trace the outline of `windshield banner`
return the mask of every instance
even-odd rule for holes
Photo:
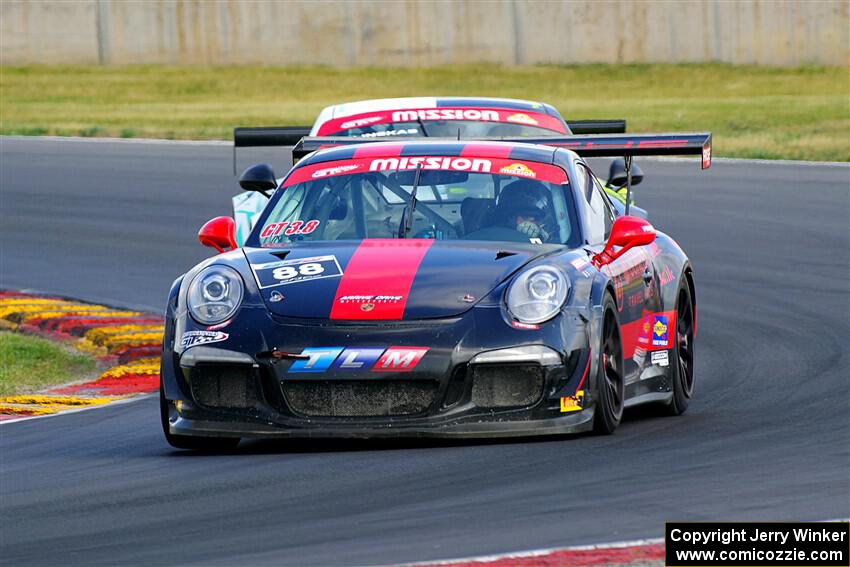
[[[497,174],[531,179],[557,184],[567,183],[567,177],[564,170],[554,165],[504,158],[464,156],[415,156],[379,157],[372,157],[342,160],[305,165],[292,170],[282,185],[284,187],[334,176],[375,172],[391,172],[401,170],[414,170],[420,163],[423,170],[438,170],[477,173]]]
[[[416,123],[421,120],[427,125],[427,121],[476,121],[523,125],[545,129],[562,134],[566,133],[565,127],[557,117],[543,113],[513,109],[474,108],[465,107],[461,108],[445,108],[399,109],[353,115],[330,120],[321,125],[317,133],[318,136],[328,136],[352,129],[381,124],[398,123]]]

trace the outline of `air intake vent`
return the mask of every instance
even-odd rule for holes
[[[437,383],[433,381],[290,381],[282,382],[281,387],[287,402],[293,411],[302,415],[320,417],[376,417],[407,416],[425,413],[433,402],[437,391]]]
[[[542,397],[544,380],[541,366],[534,364],[516,364],[512,365],[491,364],[487,365],[474,365],[472,372],[473,379],[472,394],[472,401],[477,407],[487,408],[525,407],[535,403]]]

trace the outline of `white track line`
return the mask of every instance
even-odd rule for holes
[[[159,394],[153,393],[134,395],[128,398],[114,401],[110,403],[87,406],[75,409],[62,410],[55,413],[15,418],[0,421],[0,427],[25,421],[46,418],[54,417],[91,410],[105,408],[125,404],[152,397]]]
[[[27,136],[5,135],[0,137],[0,143],[4,140],[25,141],[30,140],[98,143],[148,144],[153,145],[159,144],[170,145],[232,146],[232,141],[226,140],[174,140],[139,138],[83,137],[67,136]],[[713,157],[711,162],[726,163],[760,164],[839,167],[850,168],[850,162],[837,162],[794,160],[783,160]],[[640,160],[645,160],[669,162],[683,162],[691,161],[698,162],[702,158],[678,157],[640,156]]]

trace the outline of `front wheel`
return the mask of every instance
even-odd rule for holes
[[[602,337],[599,350],[598,368],[596,382],[596,409],[594,417],[594,432],[601,434],[608,434],[613,433],[620,423],[623,414],[625,393],[623,353],[618,321],[616,315],[616,306],[613,299],[607,293],[603,304],[603,320]]]
[[[160,410],[161,424],[166,441],[173,447],[180,449],[185,449],[209,452],[220,452],[229,451],[235,449],[240,440],[239,438],[217,437],[200,437],[171,434],[169,428],[169,411],[163,388],[162,381],[160,384]]]
[[[694,314],[693,303],[690,291],[684,277],[678,294],[675,342],[673,350],[672,384],[673,396],[671,401],[667,407],[667,412],[671,415],[681,415],[687,410],[694,388]]]

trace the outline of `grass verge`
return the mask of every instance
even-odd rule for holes
[[[63,384],[78,380],[96,370],[96,362],[93,358],[75,351],[70,348],[42,338],[6,331],[0,331],[0,396],[34,392],[50,386]]]
[[[41,66],[0,68],[0,134],[150,137],[181,139],[230,139],[233,126],[310,124],[324,105],[369,98],[433,95],[470,95],[524,98],[552,103],[568,118],[627,118],[630,131],[711,131],[715,134],[714,155],[739,157],[850,161],[850,76],[848,68],[804,67],[791,69],[715,64],[686,64],[678,65],[618,65],[504,67],[488,65],[414,69],[294,67],[181,67],[159,66],[100,67]]]

